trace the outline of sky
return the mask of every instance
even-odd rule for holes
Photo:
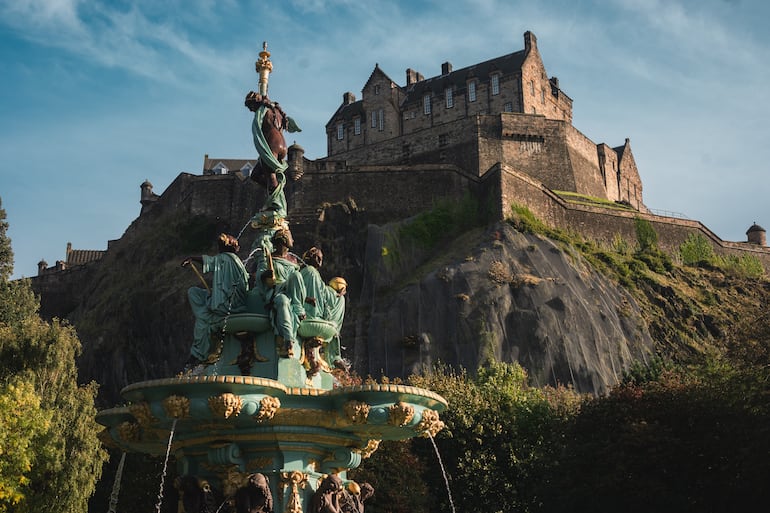
[[[618,0],[596,1],[440,0],[368,1],[346,0],[165,0],[88,1],[84,0],[0,0],[0,157],[0,193],[15,256],[14,278],[37,275],[37,262],[64,260],[67,241],[76,249],[106,250],[108,240],[118,239],[140,212],[140,185],[147,178],[160,195],[180,172],[202,173],[203,157],[256,159],[250,131],[252,116],[242,104],[247,91],[258,89],[254,63],[265,40],[272,59],[269,93],[304,130],[286,138],[301,145],[310,159],[326,156],[325,126],[349,90],[357,97],[376,64],[398,84],[405,85],[405,70],[410,67],[429,77],[440,74],[441,63],[448,61],[457,69],[523,49],[523,32],[533,31],[548,75],[558,77],[561,89],[573,99],[573,125],[594,142],[619,147],[628,137],[644,185],[644,202],[649,208],[676,213],[700,221],[724,240],[743,241],[753,221],[770,229],[768,168],[770,103],[765,93],[770,82],[770,32],[766,28],[770,4],[762,0]]]

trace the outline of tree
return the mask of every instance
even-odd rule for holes
[[[50,412],[40,411],[40,400],[31,384],[23,381],[16,380],[0,386],[0,513],[9,511],[24,499],[27,486],[30,481],[29,476],[37,455],[32,447],[33,441],[50,429]]]
[[[11,466],[0,466],[0,483],[15,482],[17,486],[8,492],[6,505],[12,504],[15,512],[40,511],[60,511],[70,513],[87,512],[87,502],[101,473],[101,468],[106,456],[97,437],[100,428],[95,421],[94,400],[97,388],[95,383],[78,386],[76,360],[81,346],[73,328],[55,319],[49,324],[38,316],[38,303],[27,280],[8,281],[12,268],[12,253],[6,233],[5,211],[0,208],[0,379],[1,409],[18,407],[37,412],[15,422],[26,422],[22,428],[4,419],[0,426],[0,452],[6,455],[27,443],[29,453]]]

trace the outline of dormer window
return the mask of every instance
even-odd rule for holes
[[[468,98],[470,102],[475,102],[477,98],[476,87],[476,81],[472,81],[468,83]]]
[[[240,170],[243,176],[246,177],[250,176],[251,171],[253,167],[250,163],[246,163]]]
[[[494,95],[498,95],[500,92],[500,87],[499,78],[500,78],[498,74],[495,74],[491,76],[491,94]]]
[[[453,93],[453,88],[449,87],[445,89],[446,108],[451,108],[454,106]]]
[[[430,115],[431,113],[431,98],[430,94],[426,94],[423,98],[423,110],[425,115]]]

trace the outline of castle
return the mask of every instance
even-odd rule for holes
[[[424,211],[437,202],[456,200],[470,194],[485,204],[497,220],[508,217],[512,203],[525,206],[550,226],[570,229],[596,240],[611,241],[618,236],[635,241],[634,218],[646,218],[659,234],[659,243],[663,250],[675,251],[690,234],[698,233],[710,240],[717,253],[752,253],[770,268],[770,252],[766,246],[765,230],[755,223],[747,230],[748,242],[725,242],[698,221],[653,214],[644,204],[641,179],[627,138],[619,147],[595,143],[572,126],[572,99],[561,90],[558,78],[548,77],[533,33],[524,33],[524,49],[454,71],[449,61],[442,64],[440,74],[426,79],[422,74],[407,68],[405,86],[397,85],[377,64],[363,87],[360,101],[350,91],[343,94],[341,104],[326,125],[328,156],[313,161],[304,157],[304,149],[295,143],[289,148],[286,193],[290,220],[293,224],[317,222],[317,209],[324,204],[352,201],[374,224],[400,220]],[[218,159],[204,156],[203,175],[180,174],[161,195],[154,194],[150,181],[141,184],[141,212],[137,222],[157,208],[232,218],[239,222],[253,212],[261,191],[248,177],[257,159]],[[39,265],[39,276],[55,269]]]

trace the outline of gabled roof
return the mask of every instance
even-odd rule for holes
[[[363,117],[365,113],[363,107],[363,100],[359,100],[348,104],[342,104],[335,112],[326,126],[328,127],[341,119],[344,121],[348,121],[357,116]]]
[[[99,260],[103,257],[105,251],[101,250],[72,250],[67,253],[67,258],[66,262],[67,266],[71,266],[80,265]]]
[[[420,101],[426,93],[439,94],[451,86],[456,92],[465,91],[469,79],[475,78],[481,81],[486,81],[494,71],[507,75],[519,72],[527,54],[524,49],[516,52],[495,58],[486,61],[453,71],[445,75],[440,75],[419,81],[409,86],[406,90],[407,95],[403,103]]]
[[[375,67],[370,76],[361,90],[365,89],[378,73],[380,75],[385,79],[398,87],[398,84],[394,81],[380,68],[378,63],[376,62]]]
[[[225,159],[209,158],[207,155],[204,159],[203,172],[214,170],[213,169],[220,163],[226,167],[229,171],[237,171],[242,169],[247,164],[253,169],[257,159],[252,159],[248,160],[244,159]]]

